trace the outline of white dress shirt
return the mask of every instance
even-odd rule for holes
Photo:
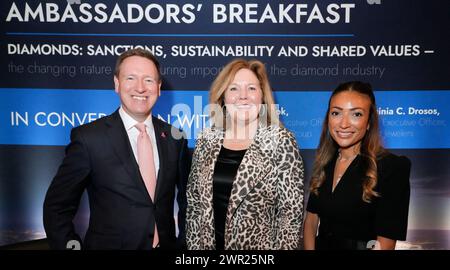
[[[124,124],[133,152],[136,161],[138,160],[137,155],[137,139],[140,132],[135,125],[139,123],[127,113],[125,111],[121,105],[119,112],[121,118]],[[156,176],[157,180],[159,169],[159,158],[154,128],[152,121],[152,115],[150,114],[148,118],[144,122],[146,126],[147,133],[149,134],[151,140],[153,152],[154,161]]]

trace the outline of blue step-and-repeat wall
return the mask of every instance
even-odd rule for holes
[[[5,0],[0,3],[1,21],[0,74],[0,246],[45,237],[42,221],[42,206],[45,193],[63,157],[71,128],[97,119],[116,110],[120,102],[113,90],[113,71],[117,55],[130,48],[141,47],[151,50],[161,61],[163,78],[163,91],[153,113],[162,119],[184,129],[189,136],[189,147],[194,148],[196,135],[204,127],[209,125],[207,107],[209,86],[224,64],[237,57],[260,59],[266,64],[279,112],[286,127],[295,132],[309,177],[328,99],[332,90],[341,82],[355,80],[369,81],[375,88],[384,145],[394,153],[407,156],[412,160],[411,183],[412,187],[407,241],[398,243],[398,249],[450,249],[450,105],[450,52],[449,47],[450,1],[424,1],[351,0],[225,1],[83,1],[17,1]],[[75,221],[80,230],[85,229],[89,214],[85,196]]]

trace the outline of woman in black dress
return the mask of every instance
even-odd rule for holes
[[[370,84],[355,81],[341,84],[333,92],[330,99],[314,164],[304,230],[304,249],[394,249],[397,240],[405,240],[407,229],[410,188],[409,180],[411,163],[408,158],[397,156],[388,152],[382,147],[381,142],[375,98]]]

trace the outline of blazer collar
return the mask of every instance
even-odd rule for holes
[[[159,171],[158,171],[156,187],[155,192],[155,203],[159,198],[159,192],[158,192],[163,184],[164,175],[166,159],[168,156],[167,142],[169,134],[169,131],[166,130],[162,124],[157,118],[153,116],[152,119],[155,134],[155,138],[158,150],[159,162]]]
[[[270,173],[270,166],[268,166],[272,159],[270,155],[275,152],[275,149],[269,149],[272,151],[264,151],[271,146],[266,145],[265,141],[268,135],[268,129],[265,127],[259,127],[252,143],[247,150],[239,167],[232,189],[228,208],[226,224],[229,224],[237,209],[241,203],[246,197],[260,182],[265,180],[268,173]],[[249,176],[249,171],[253,172]],[[252,167],[252,171],[248,169]]]
[[[106,129],[107,138],[110,140],[113,151],[122,163],[126,171],[129,175],[131,180],[136,182],[135,183],[144,194],[150,201],[150,197],[140,174],[138,165],[136,161],[129,141],[128,136],[123,123],[117,109],[106,121],[107,131]]]
[[[118,158],[120,159],[123,164],[125,169],[130,176],[130,177],[144,194],[147,197],[148,201],[152,201],[148,193],[141,175],[130,144],[127,133],[118,111],[117,109],[106,121],[107,129],[106,133],[111,143],[113,149]],[[168,154],[167,143],[169,132],[156,117],[152,116],[152,120],[155,134],[156,143],[158,148],[159,164],[159,168],[155,192],[155,202],[159,199],[158,192],[163,184],[164,180],[165,162]]]

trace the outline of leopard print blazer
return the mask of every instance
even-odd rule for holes
[[[298,249],[300,244],[301,230],[303,218],[303,209],[304,196],[303,183],[304,173],[303,162],[295,138],[292,133],[283,127],[275,126],[259,127],[253,142],[246,152],[240,165],[233,184],[227,212],[225,228],[225,249],[238,250],[259,250]],[[188,201],[186,223],[186,237],[188,249],[199,250],[206,250],[215,249],[215,239],[213,205],[213,177],[215,164],[223,143],[223,131],[213,128],[207,128],[199,135],[194,152],[191,170],[188,182],[187,193]]]

